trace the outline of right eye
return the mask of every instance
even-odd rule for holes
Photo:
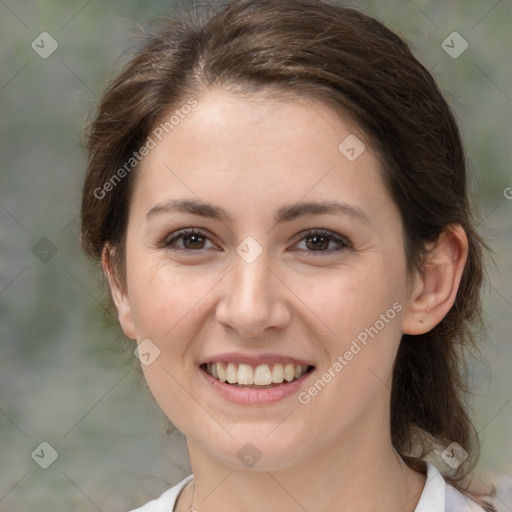
[[[217,248],[210,240],[206,233],[196,229],[184,229],[171,235],[165,239],[162,245],[163,247],[184,252],[197,251],[205,249]],[[211,245],[209,248],[207,245],[208,241]]]

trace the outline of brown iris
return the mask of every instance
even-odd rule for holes
[[[329,244],[329,237],[321,235],[314,235],[316,236],[311,236],[306,239],[306,245],[308,249],[317,250],[327,249]],[[312,243],[308,242],[312,241]]]
[[[205,237],[199,234],[196,234],[192,233],[194,234],[190,234],[184,235],[182,237],[183,241],[183,245],[185,248],[200,249],[204,248],[205,238]]]

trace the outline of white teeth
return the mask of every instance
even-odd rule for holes
[[[280,383],[283,382],[284,378],[284,369],[282,364],[278,363],[274,365],[272,371],[272,382],[276,383]]]
[[[218,379],[222,382],[226,382],[226,371],[222,363],[220,362],[219,362],[212,364],[217,367]]]
[[[289,382],[299,378],[306,373],[309,367],[305,365],[297,365],[276,363],[272,365],[264,364],[254,367],[248,364],[237,364],[230,362],[226,363],[220,362],[214,362],[205,364],[206,372],[219,381],[242,386],[270,386],[273,384],[280,384],[284,381]]]
[[[268,365],[264,364],[256,367],[254,374],[254,385],[270,385],[272,382],[272,374]]]
[[[287,364],[284,369],[284,379],[288,382],[292,382],[290,381],[294,380],[295,374],[295,369],[294,365],[290,364]]]
[[[251,385],[255,383],[255,373],[253,371],[251,366],[246,364],[240,364],[238,368],[237,377],[238,375],[238,383],[244,385]]]
[[[232,363],[228,363],[226,370],[226,379],[228,383],[232,384],[237,382],[237,377],[238,379],[236,366]]]

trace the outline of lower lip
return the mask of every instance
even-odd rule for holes
[[[262,389],[248,388],[242,388],[219,381],[200,368],[200,372],[203,377],[210,386],[225,399],[233,403],[247,405],[268,404],[277,402],[297,393],[305,381],[314,371],[309,371],[298,379],[291,382],[282,384],[271,388]]]

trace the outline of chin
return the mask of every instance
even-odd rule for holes
[[[284,470],[297,464],[304,455],[304,441],[298,438],[284,438],[276,432],[268,435],[273,429],[266,428],[262,430],[256,429],[240,429],[234,439],[223,436],[222,439],[212,440],[205,446],[212,456],[224,464],[236,470],[245,469],[249,471],[263,472]],[[304,437],[311,439],[311,435]]]

